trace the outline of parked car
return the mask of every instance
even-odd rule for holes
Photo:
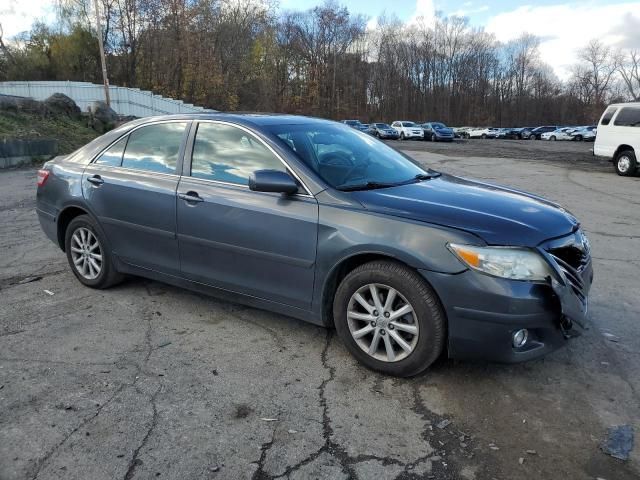
[[[570,134],[572,140],[579,141],[595,141],[597,130],[596,126],[587,126],[583,127],[573,130]]]
[[[509,139],[521,139],[521,134],[524,129],[522,128],[505,128],[504,131],[502,138]]]
[[[622,176],[631,176],[638,173],[638,156],[640,152],[640,102],[631,102],[629,103],[613,104],[606,109],[601,118],[597,128],[597,135],[595,139],[594,154],[608,158],[613,162],[616,173]]]
[[[399,135],[401,140],[410,139],[424,139],[424,132],[422,128],[414,122],[408,121],[394,121],[391,126],[393,128],[397,131]]]
[[[480,138],[484,139],[491,138],[497,138],[498,129],[491,127],[486,127],[484,128],[476,128],[472,129],[467,132],[467,138]]]
[[[511,129],[505,128],[497,128],[496,130],[496,134],[495,138],[500,139],[506,139],[509,131]]]
[[[358,120],[342,120],[341,122],[357,130],[362,131],[367,131],[368,127],[368,125],[363,124]]]
[[[551,132],[561,127],[555,126],[541,126],[531,129],[525,129],[521,134],[522,139],[529,139],[540,140],[543,133]]]
[[[398,139],[400,136],[398,132],[392,127],[385,123],[371,123],[367,132],[368,133],[376,137],[383,139]]]
[[[573,140],[570,134],[575,129],[567,127],[563,127],[565,128],[560,128],[550,132],[545,132],[540,135],[540,139],[545,140],[551,141],[562,140]]]
[[[432,141],[453,141],[454,137],[454,133],[453,129],[440,122],[428,122],[420,125],[424,132],[424,139]]]
[[[458,138],[468,138],[467,136],[467,132],[475,127],[464,126],[462,127],[455,127],[453,128],[455,137]]]
[[[222,114],[146,117],[118,127],[70,155],[49,161],[38,171],[37,212],[44,233],[65,252],[72,272],[83,286],[102,289],[118,283],[124,273],[141,276],[244,303],[336,329],[347,349],[365,366],[393,375],[412,376],[428,367],[444,350],[452,358],[484,358],[512,363],[537,358],[565,344],[584,319],[592,277],[589,244],[576,218],[558,205],[531,194],[448,175],[425,168],[381,142],[336,122],[295,116]]]

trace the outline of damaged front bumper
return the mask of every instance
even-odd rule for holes
[[[546,282],[517,281],[494,277],[470,270],[455,274],[438,273],[425,270],[419,271],[436,291],[446,312],[448,321],[448,353],[451,358],[466,359],[478,359],[510,363],[520,362],[538,358],[565,345],[568,338],[578,336],[582,328],[587,328],[588,295],[593,277],[592,265],[589,257],[578,270],[562,260],[555,249],[551,248],[543,252],[557,271],[557,278]],[[515,348],[513,344],[513,334],[520,329],[528,329],[528,341],[523,345]]]

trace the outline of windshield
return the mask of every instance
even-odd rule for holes
[[[413,122],[402,122],[402,126],[405,127],[413,127],[417,125]]]
[[[360,125],[360,121],[356,120],[348,120],[344,122],[347,123],[345,124],[352,126]]]
[[[383,129],[390,129],[392,128],[388,125],[384,123],[377,123],[374,125],[378,128]]]
[[[439,123],[437,122],[435,123],[431,123],[431,125],[435,128],[447,128],[443,123]]]
[[[290,149],[309,167],[334,188],[345,188],[362,185],[375,184],[399,184],[413,181],[417,176],[429,174],[426,169],[422,168],[400,153],[368,135],[338,124],[309,123],[292,125],[272,125],[267,129]]]

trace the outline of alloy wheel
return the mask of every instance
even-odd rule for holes
[[[74,267],[79,274],[84,278],[88,280],[94,280],[99,276],[102,270],[103,260],[101,246],[96,236],[92,231],[85,227],[79,227],[74,232],[71,238],[70,252]]]
[[[415,312],[412,306],[400,292],[390,286],[372,283],[362,286],[351,296],[347,310],[347,321],[349,330],[356,343],[362,350],[375,359],[385,362],[395,362],[405,359],[413,352],[418,342],[419,328]]]

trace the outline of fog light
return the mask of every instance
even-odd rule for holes
[[[528,330],[526,329],[522,329],[513,333],[512,338],[512,343],[514,348],[518,348],[524,346],[528,339]]]

